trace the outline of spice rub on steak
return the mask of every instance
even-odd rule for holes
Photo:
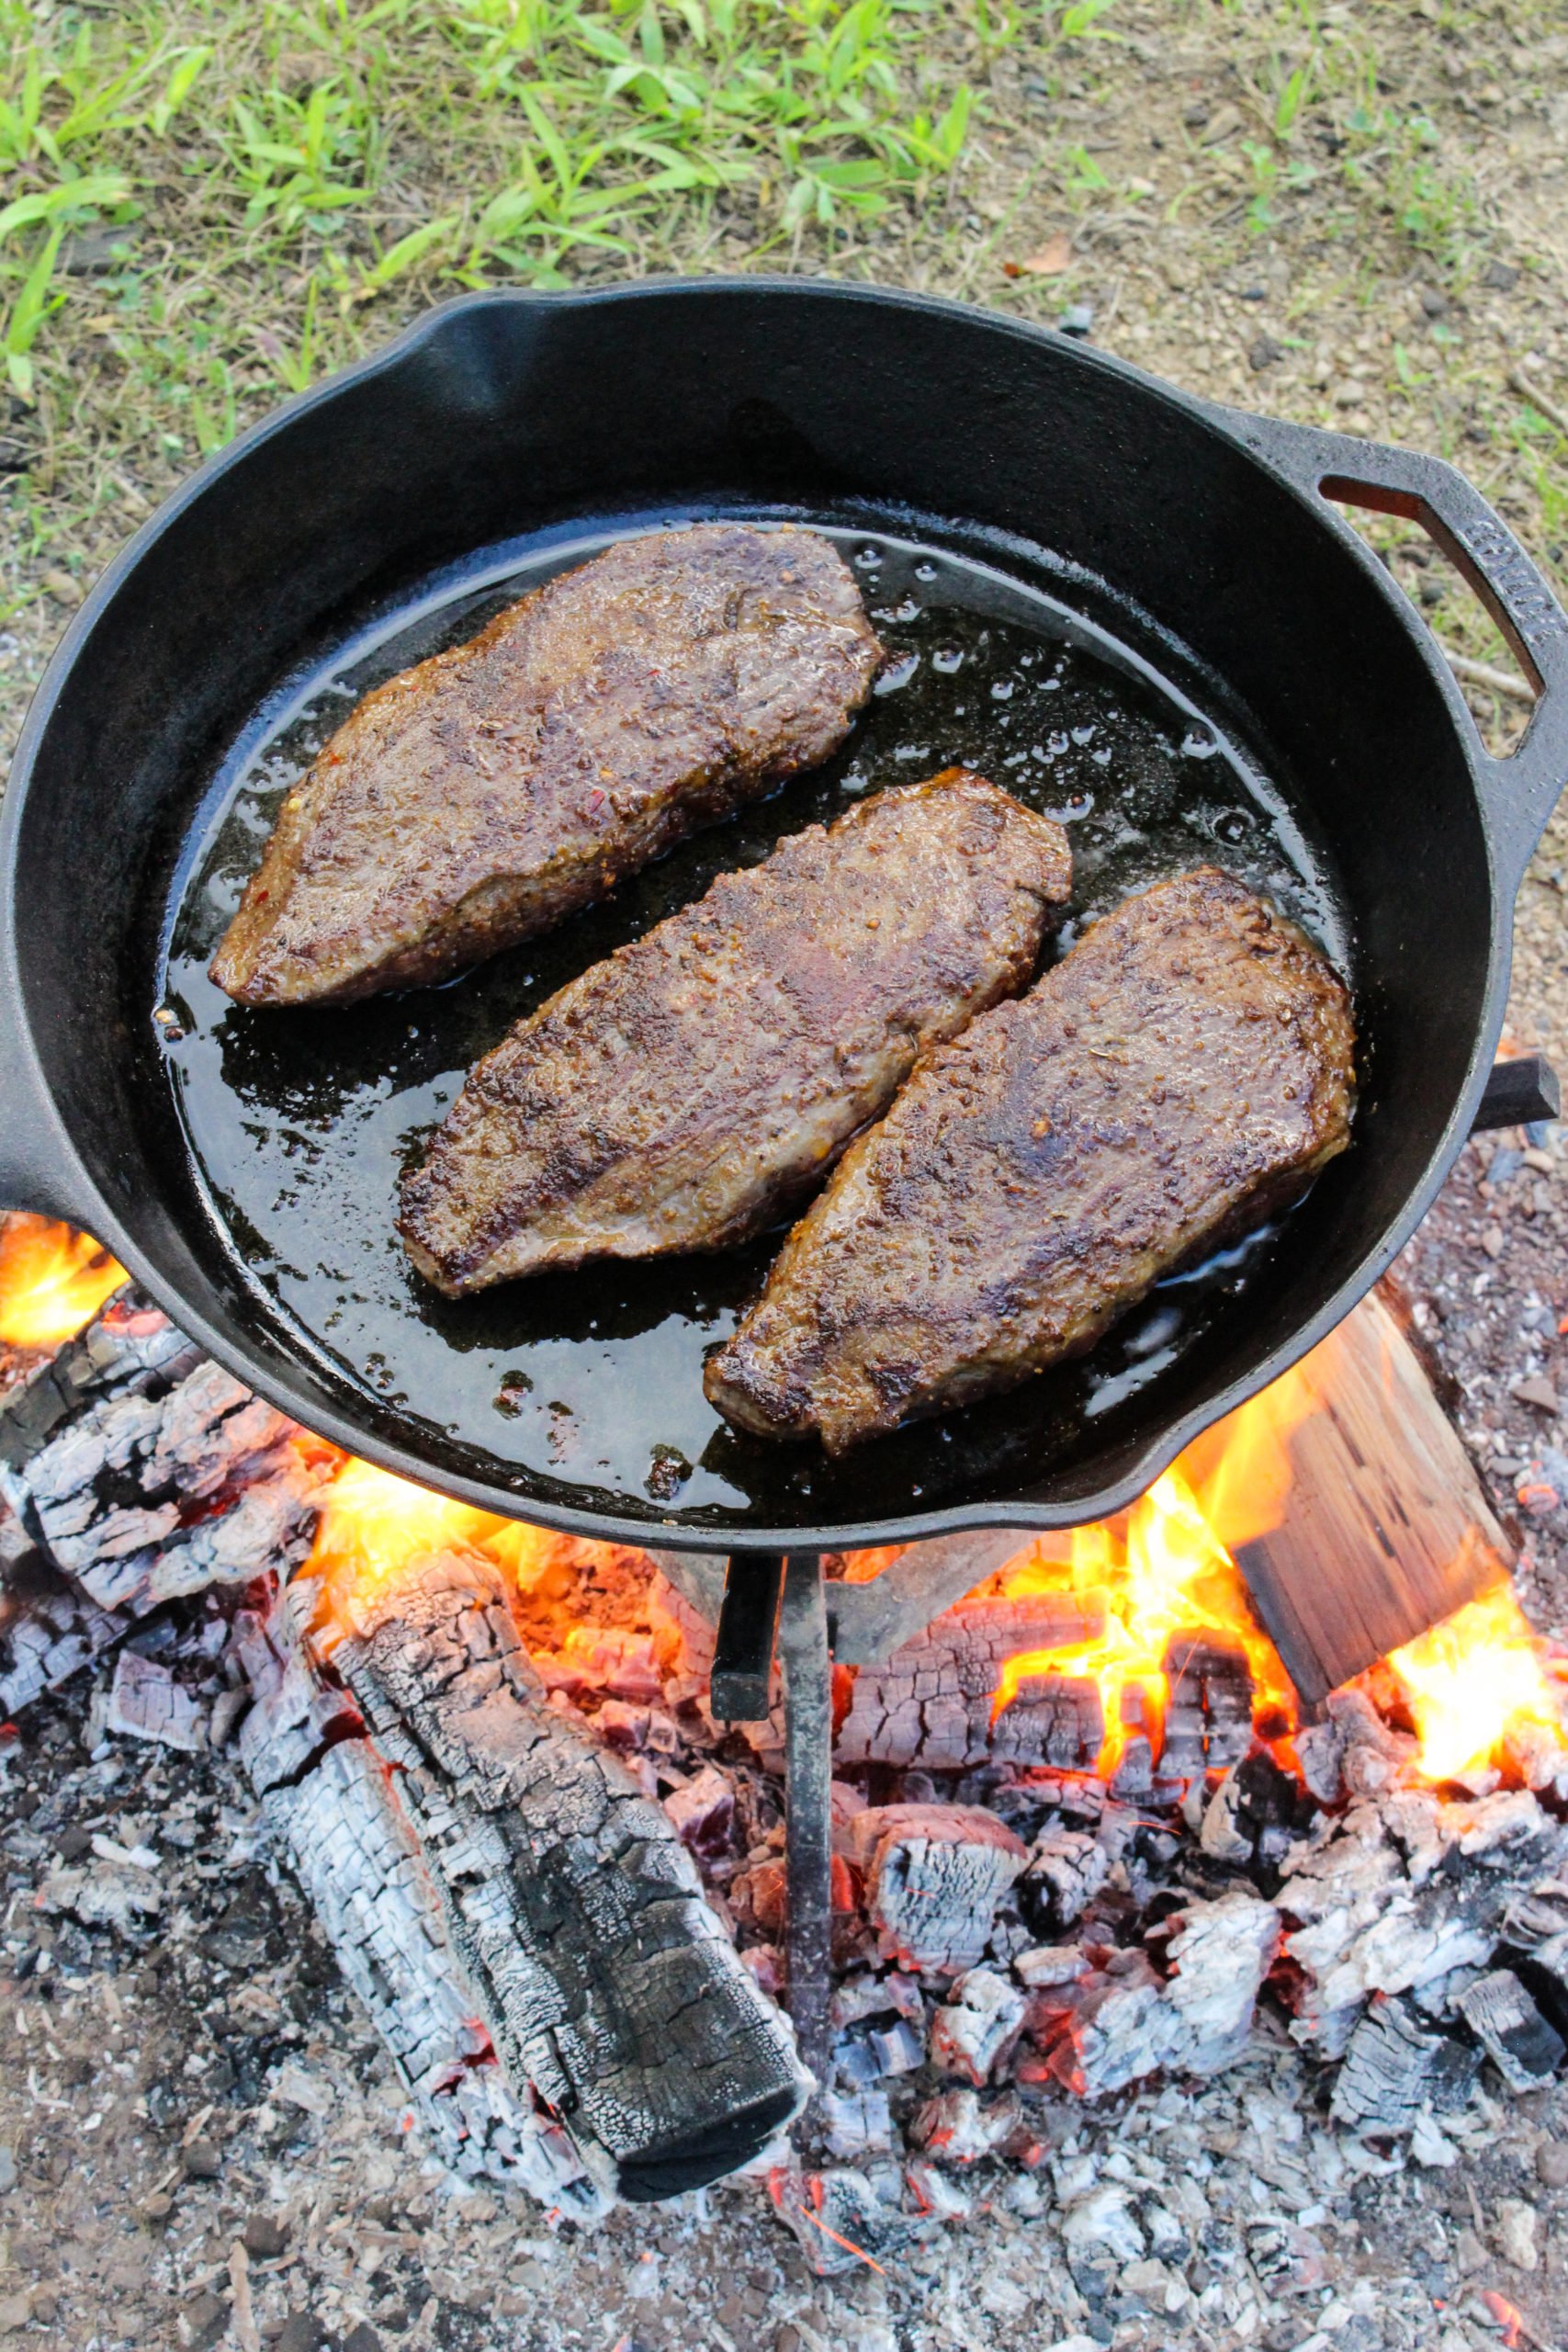
[[[830,542],[807,530],[717,523],[627,539],[502,611],[472,642],[418,663],[366,696],[286,798],[268,844],[210,967],[213,979],[246,1005],[339,1001],[440,978],[550,925],[687,835],[827,757],[842,742],[883,659],[852,577]]]
[[[1070,858],[1065,831],[975,774],[952,771],[859,802],[827,830],[816,825],[784,841],[761,865],[719,877],[705,896],[558,991],[474,1068],[422,1166],[403,1179],[399,1226],[414,1265],[451,1295],[544,1269],[730,1246],[758,1231],[818,1183],[851,1137],[884,1109],[926,1045],[954,1035],[979,1011],[1028,984],[1048,920],[1070,896]]]
[[[999,1006],[922,1062],[882,1123],[856,1142],[782,1250],[761,1298],[705,1371],[707,1396],[737,1426],[776,1438],[818,1434],[832,1454],[919,1415],[1008,1388],[1091,1342],[1177,1263],[1260,1220],[1299,1193],[1350,1139],[1354,1036],[1348,992],[1322,954],[1235,879],[1205,867],[1149,888],[1099,922],[1021,1001]]]

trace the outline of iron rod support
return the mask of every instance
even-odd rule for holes
[[[770,1713],[772,1663],[785,1564],[784,1555],[736,1553],[730,1555],[717,1625],[710,1684],[710,1707],[716,1721],[728,1724],[764,1721]]]
[[[784,1689],[787,1854],[786,1998],[803,2062],[822,2087],[827,2079],[829,2047],[829,2019],[831,1910],[830,1856],[831,1670],[822,1563],[816,1554],[791,1554],[786,1559],[778,1639]]]

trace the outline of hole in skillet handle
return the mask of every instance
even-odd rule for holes
[[[1441,651],[1459,680],[1524,707],[1527,718],[1545,692],[1545,679],[1509,604],[1457,531],[1421,492],[1332,473],[1324,476],[1318,485],[1321,496],[1344,507],[1391,516],[1416,526],[1473,595],[1500,633],[1517,668],[1508,672],[1452,651],[1433,624]],[[1516,595],[1523,597],[1527,613],[1532,609],[1538,582],[1509,581]],[[1434,605],[1441,594],[1441,579],[1431,580]],[[1506,568],[1509,549],[1495,550],[1498,562]],[[1523,726],[1512,730],[1513,746],[1523,733]]]

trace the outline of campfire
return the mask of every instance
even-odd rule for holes
[[[75,1336],[126,1277],[115,1260],[87,1237],[59,1222],[19,1211],[0,1220],[0,1348],[27,1352],[55,1350]]]
[[[963,2208],[976,2166],[1043,2163],[1073,2106],[1151,2078],[1211,2075],[1271,2030],[1320,2059],[1332,2117],[1376,2150],[1434,2149],[1486,2061],[1517,2090],[1551,2076],[1568,2032],[1568,1664],[1523,1618],[1508,1579],[1508,1544],[1386,1304],[1365,1309],[1304,1364],[1190,1450],[1128,1512],[1063,1534],[844,1555],[826,1565],[833,1664],[827,2040],[809,2082],[789,2021],[802,1923],[789,1915],[793,1735],[774,1668],[769,1713],[731,1725],[712,1710],[714,1588],[690,1561],[559,1536],[457,1504],[343,1454],[287,1421],[200,1355],[84,1236],[21,1216],[0,1228],[0,1337],[16,1354],[0,1420],[1,1704],[11,1713],[112,1653],[101,1733],[238,1750],[279,1855],[290,1859],[445,2160],[580,2219],[750,2165],[767,2168],[777,2206],[819,2271],[874,2259]],[[91,1927],[117,1902],[134,1929],[134,1866],[114,1889],[61,1867],[41,1898]],[[1346,1493],[1373,1468],[1355,1397],[1390,1426],[1375,1509],[1352,1558]],[[1390,1584],[1435,1619],[1379,1653]],[[1333,1524],[1342,1551],[1303,1574],[1300,1548]],[[1419,1494],[1388,1507],[1402,1455],[1420,1462]],[[1359,1639],[1364,1663],[1331,1685],[1324,1659]],[[895,1630],[874,1656],[853,1611]],[[1325,1447],[1362,1466],[1330,1479]]]

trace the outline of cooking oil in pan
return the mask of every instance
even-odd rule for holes
[[[327,1374],[433,1462],[559,1504],[731,1530],[873,1520],[1039,1481],[1101,1446],[1193,1356],[1281,1246],[1271,1227],[1160,1287],[1087,1356],[1012,1393],[878,1441],[840,1463],[729,1430],[702,1395],[703,1357],[732,1330],[778,1247],[777,1232],[739,1251],[551,1275],[448,1302],[412,1273],[392,1224],[399,1174],[456,1098],[467,1068],[556,988],[696,896],[723,870],[761,861],[784,835],[840,813],[857,797],[958,763],[976,769],[1066,826],[1074,853],[1074,900],[1046,960],[1130,892],[1201,862],[1221,864],[1271,898],[1349,968],[1339,899],[1323,854],[1240,745],[1166,678],[1041,592],[966,559],[878,535],[835,530],[890,657],[865,712],[837,758],[626,880],[608,902],[445,985],[340,1008],[245,1011],[218,991],[205,971],[286,793],[362,694],[412,662],[471,635],[502,605],[604,542],[556,545],[498,579],[474,571],[337,650],[254,721],[220,767],[175,888],[159,1031],[197,1172],[239,1280]]]

